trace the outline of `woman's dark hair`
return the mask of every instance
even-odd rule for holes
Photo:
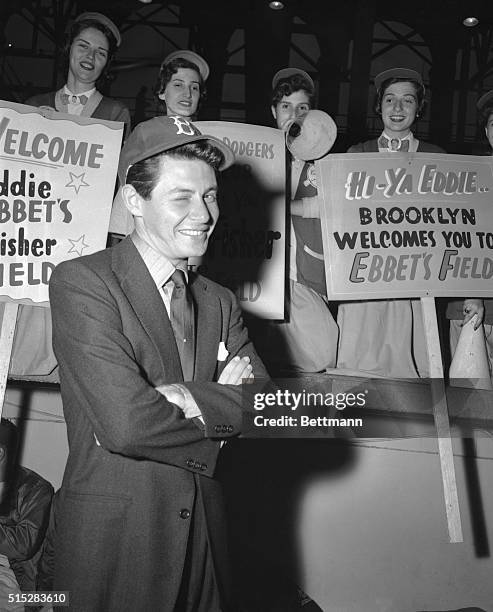
[[[207,141],[204,140],[182,145],[174,149],[160,153],[144,160],[138,162],[129,168],[126,180],[126,184],[131,184],[140,196],[145,200],[149,200],[160,178],[160,171],[162,160],[166,158],[189,160],[193,161],[198,160],[203,161],[213,168],[215,172],[218,172],[220,167],[224,162],[224,156],[222,151]]]
[[[155,93],[157,97],[164,92],[168,83],[170,82],[174,74],[181,68],[185,68],[195,70],[199,79],[199,87],[200,91],[199,106],[206,96],[206,86],[199,69],[196,64],[184,58],[178,57],[161,66],[157,81],[155,87]],[[159,99],[164,111],[167,108],[164,100]]]
[[[62,57],[61,68],[65,77],[69,71],[70,51],[72,44],[79,34],[84,30],[88,28],[93,28],[103,33],[107,39],[109,47],[108,54],[108,58],[99,78],[97,84],[103,83],[106,78],[112,61],[117,48],[117,42],[111,30],[97,20],[91,19],[82,19],[74,22],[68,31],[64,47],[62,51]]]
[[[407,78],[392,77],[383,82],[380,88],[377,92],[375,103],[375,110],[377,114],[381,115],[381,104],[387,88],[393,84],[400,82],[408,82],[412,84],[415,90],[417,101],[417,107],[416,118],[423,114],[426,105],[425,96],[425,88],[423,84],[416,80]]]
[[[310,107],[312,108],[314,104],[315,92],[309,81],[299,74],[295,74],[285,79],[280,79],[273,90],[271,100],[271,105],[275,108],[284,96],[289,96],[299,90],[304,90],[307,94]]]

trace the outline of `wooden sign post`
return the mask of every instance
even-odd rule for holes
[[[0,331],[0,419],[2,417],[8,375],[15,332],[16,322],[18,310],[18,303],[6,302],[5,305]]]
[[[462,534],[451,437],[434,298],[440,296],[456,298],[493,297],[493,291],[493,211],[489,197],[493,189],[493,168],[490,158],[426,153],[363,153],[358,154],[330,155],[317,162],[317,178],[322,199],[321,217],[328,295],[331,300],[346,302],[354,300],[421,299],[434,417],[436,428],[450,542],[462,542]]]
[[[456,480],[451,436],[444,380],[444,376],[434,298],[424,297],[421,301],[429,365],[432,403],[439,450],[439,454],[449,537],[451,543],[458,543],[463,542],[462,530]]]

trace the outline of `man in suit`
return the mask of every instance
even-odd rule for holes
[[[233,153],[223,142],[202,134],[184,118],[159,116],[138,125],[122,149],[119,168],[121,196],[135,220],[135,232],[112,248],[60,264],[51,276],[50,291],[54,331],[54,349],[60,365],[61,388],[69,442],[69,457],[60,493],[56,541],[54,589],[70,591],[70,609],[83,612],[192,611],[212,612],[229,610],[227,560],[222,492],[213,475],[222,441],[240,432],[242,421],[242,380],[267,374],[248,337],[236,299],[230,291],[201,276],[187,272],[187,258],[203,255],[218,216],[216,172],[234,163]]]

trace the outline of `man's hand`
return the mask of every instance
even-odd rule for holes
[[[242,384],[244,379],[253,379],[254,376],[250,362],[250,358],[247,356],[240,358],[239,356],[235,356],[225,367],[219,376],[218,383],[224,385],[229,384],[234,385],[238,385]]]
[[[464,318],[462,322],[462,326],[469,322],[469,321],[473,316],[477,315],[477,319],[473,329],[477,330],[483,321],[484,315],[484,303],[482,299],[465,299],[463,303],[463,310]]]
[[[166,384],[155,388],[156,390],[164,396],[168,401],[177,405],[181,410],[185,410],[187,397],[182,388],[179,384]]]
[[[180,409],[181,409],[186,419],[193,419],[198,418],[203,424],[204,422],[201,411],[189,390],[184,386],[178,383],[173,384],[167,384],[156,387],[156,390],[160,393],[170,402],[176,405]]]

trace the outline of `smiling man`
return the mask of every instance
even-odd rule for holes
[[[233,153],[223,142],[202,134],[184,118],[160,116],[138,125],[122,149],[119,168],[122,198],[135,220],[135,232],[115,247],[59,265],[51,277],[50,294],[54,325],[54,349],[60,364],[61,389],[69,440],[69,457],[60,495],[55,570],[55,589],[70,591],[70,610],[100,612],[148,610],[213,612],[229,610],[225,520],[220,487],[213,474],[222,441],[241,432],[241,381],[267,375],[248,338],[235,297],[228,290],[187,270],[187,258],[204,254],[219,214],[216,173],[234,163]]]

